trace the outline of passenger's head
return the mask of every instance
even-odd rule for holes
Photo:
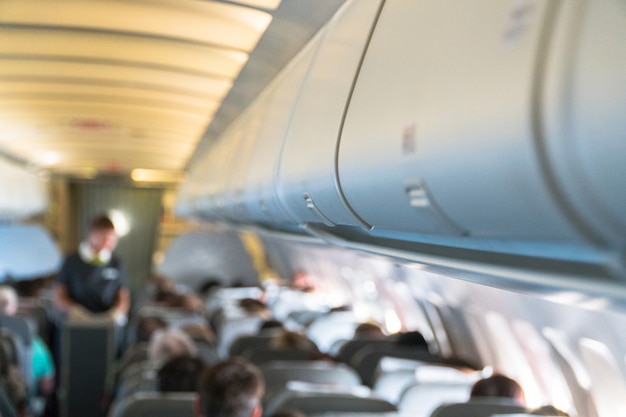
[[[283,331],[275,335],[274,335],[270,341],[270,347],[280,349],[300,349],[307,350],[316,351],[317,349],[313,343],[305,336],[301,334],[291,331]]]
[[[112,252],[117,245],[118,240],[118,236],[115,230],[115,226],[109,217],[102,215],[93,219],[89,226],[87,240],[90,247],[95,253],[99,253],[103,251],[107,251]]]
[[[282,322],[278,320],[272,319],[267,319],[269,320],[264,320],[260,326],[259,327],[259,331],[276,330],[284,330],[284,326]]]
[[[201,341],[206,343],[211,344],[215,343],[215,335],[212,330],[207,327],[200,324],[191,323],[181,326],[180,329],[188,335],[195,341]]]
[[[196,356],[198,352],[197,347],[189,335],[177,329],[169,329],[165,330],[159,330],[154,333],[151,338],[148,347],[148,359],[163,362],[178,356],[187,355]]]
[[[18,309],[18,300],[17,293],[14,288],[6,285],[0,285],[0,313],[2,314],[11,316],[16,314]]]
[[[371,323],[360,323],[356,328],[354,332],[354,339],[381,339],[385,337],[385,335],[381,328],[377,324]]]
[[[269,319],[271,315],[271,312],[267,305],[261,301],[257,299],[251,298],[244,298],[239,301],[239,307],[246,313],[250,315],[256,315],[264,318]]]
[[[569,414],[551,405],[546,405],[532,411],[530,414],[534,415],[547,416],[552,416],[569,417]]]
[[[503,375],[496,374],[488,378],[482,379],[478,381],[473,385],[470,396],[472,399],[489,397],[494,398],[508,398],[522,405],[525,405],[525,398],[524,393],[520,385],[514,380]]]
[[[204,310],[204,303],[200,297],[194,294],[175,294],[168,299],[164,303],[167,307],[178,308],[187,312],[194,313],[202,313]]]
[[[163,318],[156,316],[146,316],[140,318],[137,323],[136,336],[137,342],[148,342],[155,331],[167,328],[167,324]]]
[[[396,339],[396,343],[401,345],[408,346],[413,346],[428,347],[428,344],[422,333],[418,331],[412,331],[408,332],[402,333],[397,334]]]
[[[261,399],[264,393],[264,380],[258,368],[252,364],[240,358],[234,358],[219,363],[209,369],[201,378],[198,391],[199,395],[196,410],[196,414],[200,417],[260,417],[262,413]]]
[[[160,392],[197,392],[199,380],[206,368],[206,364],[199,358],[188,355],[182,355],[171,359],[164,364],[159,370],[157,374],[158,388]]]

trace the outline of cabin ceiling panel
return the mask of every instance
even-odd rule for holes
[[[313,4],[303,0],[68,0],[5,0],[0,2],[0,150],[58,173],[129,172],[136,168],[177,170],[182,173],[211,123],[246,67],[268,68],[268,62],[277,68],[303,46],[345,0],[328,0]],[[250,94],[254,94],[272,78],[266,77],[252,82],[258,85]],[[250,79],[236,89],[250,90]],[[236,103],[242,110],[248,101]],[[271,32],[268,41],[263,41],[267,31]]]
[[[7,0],[0,3],[0,149],[60,173],[89,170],[97,172],[121,171],[129,172],[136,168],[183,170],[201,137],[272,18],[271,14],[257,7],[276,8],[281,0],[251,0],[248,5],[233,2],[176,0],[57,0],[53,2],[38,0]]]

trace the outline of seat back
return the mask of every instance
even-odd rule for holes
[[[258,334],[252,335],[246,335],[240,336],[230,345],[229,350],[229,356],[239,356],[243,354],[246,350],[253,348],[265,348],[269,347],[270,342],[272,338],[277,332],[272,331],[268,332],[263,332]]]
[[[444,404],[465,402],[470,398],[471,384],[464,383],[442,382],[428,382],[415,384],[404,391],[398,404],[398,408],[401,412],[410,414],[414,417],[428,417],[438,407]]]
[[[320,391],[315,391],[315,387],[305,390],[294,389],[288,386],[284,391],[277,395],[265,405],[264,416],[271,416],[274,412],[284,409],[290,409],[297,410],[307,415],[331,412],[392,412],[397,411],[396,407],[387,401],[376,397],[369,396],[357,388],[363,388],[361,387],[340,390],[331,388],[320,388]]]
[[[359,350],[352,360],[350,364],[358,372],[361,377],[362,381],[365,385],[372,386],[379,363],[383,357],[392,357],[412,359],[427,362],[436,363],[442,361],[439,357],[430,353],[426,347],[417,347],[397,345],[393,346],[386,346],[370,345]]]
[[[263,364],[260,368],[266,382],[266,391],[268,395],[285,387],[289,381],[299,381],[317,384],[334,385],[345,387],[356,386],[360,385],[360,379],[357,373],[346,365],[316,361],[273,361]]]
[[[449,404],[440,406],[434,410],[430,417],[489,417],[495,414],[522,414],[527,412],[525,407],[505,399],[498,399],[488,400],[484,399],[479,401],[471,401],[464,403]]]
[[[142,393],[135,393],[114,406],[109,413],[109,417],[194,417],[194,402],[196,397],[196,393]]]
[[[383,347],[392,346],[396,345],[395,339],[354,339],[346,341],[341,347],[338,352],[336,356],[337,360],[345,363],[350,364],[354,356],[362,349],[369,346],[379,346]]]
[[[373,391],[379,396],[394,404],[398,404],[401,396],[407,388],[416,382],[415,371],[407,369],[400,370],[389,372],[379,375],[374,384]]]
[[[352,312],[334,312],[315,318],[308,327],[306,332],[308,338],[316,344],[322,352],[328,352],[336,341],[340,340],[351,339],[358,324],[358,321]]]

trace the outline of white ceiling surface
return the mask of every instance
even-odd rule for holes
[[[249,0],[227,1],[172,0],[5,0],[0,2],[0,151],[62,174],[90,176],[100,173],[127,173],[136,168],[167,171],[177,174],[184,170],[200,142],[207,143],[237,115],[335,11],[344,0]]]

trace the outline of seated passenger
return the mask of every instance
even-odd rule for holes
[[[44,396],[51,394],[54,390],[55,368],[50,351],[46,345],[39,336],[33,334],[32,343],[32,360],[31,369],[36,390]],[[12,287],[6,286],[0,286],[0,313],[10,316],[16,315],[18,309],[18,300],[16,291]]]
[[[200,297],[194,294],[174,294],[166,301],[162,304],[167,307],[180,309],[186,312],[191,313],[203,314],[205,311],[204,307],[204,303]]]
[[[189,335],[178,329],[158,330],[153,334],[148,347],[148,359],[152,361],[165,362],[175,357],[184,355],[197,356],[198,351],[197,347]]]
[[[380,326],[376,324],[367,322],[368,323],[361,323],[355,328],[353,339],[382,339],[386,337],[386,336]]]
[[[547,405],[540,407],[530,412],[532,413],[529,414],[535,415],[546,416],[550,416],[554,417],[558,416],[563,417],[569,417],[569,414],[551,405]]]
[[[473,386],[470,395],[470,399],[495,398],[507,398],[520,405],[525,406],[525,397],[522,387],[514,380],[503,375],[495,374],[493,376],[479,380]]]
[[[260,300],[252,298],[244,298],[239,301],[239,307],[247,314],[253,316],[259,316],[265,320],[269,320],[271,318],[272,314],[268,306]]]
[[[169,360],[160,368],[157,374],[158,388],[160,392],[196,392],[198,388],[199,379],[205,370],[207,365],[201,359],[188,355],[182,355]]]
[[[138,343],[149,342],[152,335],[155,331],[160,330],[167,328],[167,323],[163,318],[156,316],[146,316],[139,318],[136,328],[136,342]]]
[[[428,343],[420,331],[411,331],[410,332],[398,333],[395,337],[397,344],[405,346],[428,347]]]
[[[305,336],[295,332],[291,331],[283,331],[273,336],[269,343],[270,347],[278,349],[297,349],[306,350],[317,351],[317,348],[314,343]]]
[[[264,393],[264,381],[261,373],[256,366],[240,358],[234,358],[219,363],[208,370],[201,378],[195,410],[198,417],[262,417],[262,397]]]
[[[3,346],[0,346],[0,415],[7,417],[27,416],[28,402],[27,385],[23,376],[17,366],[12,363],[8,353]]]

